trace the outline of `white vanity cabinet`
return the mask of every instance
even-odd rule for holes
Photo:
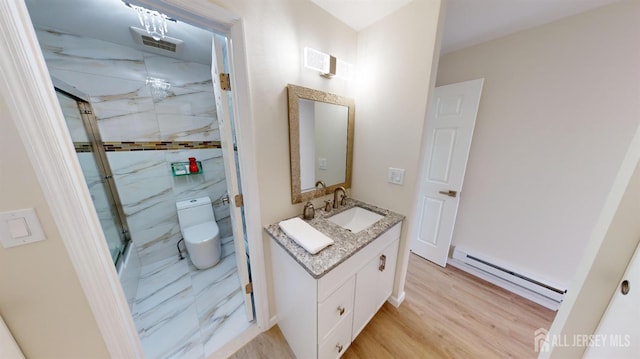
[[[390,296],[393,288],[397,259],[401,224],[400,222],[363,247],[346,260],[317,279],[310,274],[284,249],[274,240],[270,240],[271,264],[277,319],[280,328],[296,356],[301,359],[316,358],[338,358],[344,353],[351,343]]]
[[[396,240],[372,259],[362,268],[357,272],[356,277],[355,296],[352,341],[357,336],[390,296],[393,288],[399,240]]]

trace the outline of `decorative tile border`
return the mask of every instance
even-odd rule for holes
[[[123,141],[121,142],[104,142],[103,144],[106,152],[141,151],[174,150],[191,149],[221,148],[221,144],[220,141],[178,141],[174,142],[170,141],[146,142]]]
[[[74,142],[74,145],[76,153],[82,153],[93,152],[92,148],[91,143],[87,142]]]
[[[120,142],[104,142],[103,145],[106,152],[148,151],[169,150],[198,149],[221,148],[221,141],[184,141],[174,142],[168,141],[148,142],[126,141]],[[92,152],[91,144],[88,142],[74,142],[75,149],[77,153],[84,152]]]

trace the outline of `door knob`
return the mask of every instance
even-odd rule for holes
[[[625,281],[622,281],[620,289],[622,294],[625,295],[626,295],[629,293],[630,289],[630,284],[628,280],[623,280]]]
[[[457,191],[450,190],[448,191],[439,191],[440,194],[443,194],[448,196],[453,197],[455,198],[457,194]]]

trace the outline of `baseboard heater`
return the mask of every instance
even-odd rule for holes
[[[483,259],[478,256],[468,253],[461,249],[455,248],[453,252],[453,256],[449,264],[501,287],[553,310],[557,310],[564,298],[567,291],[554,284],[550,284],[523,274],[511,270]]]

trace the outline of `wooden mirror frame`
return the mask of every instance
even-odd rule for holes
[[[337,187],[341,186],[345,188],[351,188],[353,153],[354,131],[355,113],[355,104],[353,99],[325,92],[290,84],[287,86],[288,100],[289,134],[290,148],[291,194],[292,202],[294,204],[309,200],[314,198],[321,197],[328,193],[332,193]],[[327,185],[326,191],[319,190],[312,190],[305,192],[301,192],[300,154],[299,105],[299,99],[303,99],[344,106],[348,108],[348,114],[346,160],[345,182],[335,184]]]

